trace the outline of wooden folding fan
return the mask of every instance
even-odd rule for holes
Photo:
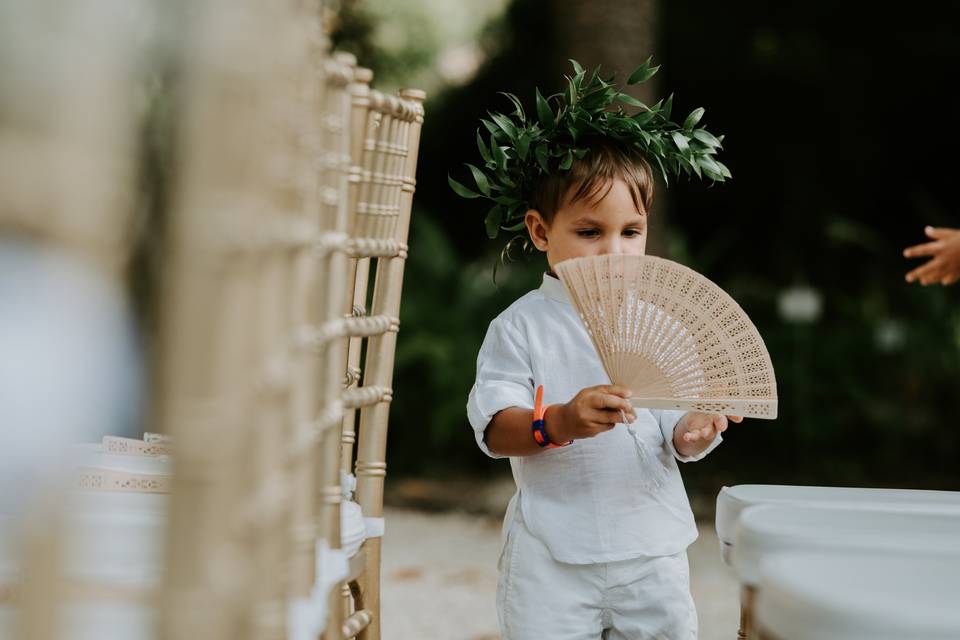
[[[777,397],[774,370],[766,348],[755,326],[737,303],[717,285],[688,267],[655,256],[604,255],[569,259],[554,266],[584,322],[611,382],[632,390],[631,404],[638,407],[695,411],[768,419],[777,417]]]

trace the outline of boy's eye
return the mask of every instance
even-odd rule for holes
[[[631,237],[641,235],[643,235],[644,230],[640,229],[628,229],[623,232],[629,237]]]
[[[598,230],[594,229],[585,229],[577,231],[577,234],[582,237],[592,237],[598,233]]]

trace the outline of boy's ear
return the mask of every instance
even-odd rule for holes
[[[524,221],[528,230],[529,237],[538,250],[545,252],[548,246],[547,232],[549,228],[538,210],[532,209],[528,209],[525,215]]]

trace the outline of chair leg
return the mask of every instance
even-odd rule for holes
[[[754,588],[746,585],[741,589],[741,601],[740,624],[737,636],[737,640],[747,640],[751,637],[752,629],[752,624],[753,606],[756,592]]]

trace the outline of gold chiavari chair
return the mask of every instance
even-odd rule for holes
[[[10,458],[1,460],[0,480],[28,481],[23,489],[6,493],[18,506],[0,528],[0,547],[11,554],[2,559],[6,570],[14,557],[18,571],[0,576],[0,636],[51,640],[90,628],[70,628],[70,612],[100,603],[129,603],[132,592],[106,585],[101,572],[79,581],[75,569],[90,558],[70,548],[68,537],[75,533],[60,525],[77,512],[71,491],[49,491],[52,478],[62,472],[39,452],[63,452],[69,444],[109,429],[113,397],[98,390],[134,373],[134,363],[111,360],[118,355],[100,332],[120,329],[126,320],[123,288],[137,172],[137,144],[141,115],[135,97],[146,60],[151,10],[144,2],[78,2],[62,5],[54,0],[12,1],[0,5],[0,57],[4,62],[0,80],[0,250],[6,282],[16,281],[32,294],[0,301],[1,325],[11,346],[32,348],[20,380],[0,379],[0,394],[9,393],[26,403],[36,394],[37,406],[12,415],[0,409],[2,455],[38,457],[21,461],[19,478],[4,477]],[[90,341],[87,360],[65,359],[53,364],[43,351],[57,348],[59,359],[72,352],[79,341]],[[26,542],[21,548],[13,531],[23,529]],[[86,386],[92,371],[102,376]],[[37,436],[43,439],[43,449],[34,447]],[[33,313],[41,323],[29,325]],[[137,27],[141,40],[130,37]]]
[[[362,562],[354,562],[349,581],[353,612],[343,622],[343,637],[379,638],[380,541],[383,531],[382,511],[388,413],[392,394],[392,369],[399,321],[403,268],[407,253],[407,238],[415,181],[416,164],[425,95],[419,90],[403,90],[399,96],[388,96],[367,87],[371,73],[358,68],[352,90],[350,189],[348,207],[350,223],[348,290],[343,310],[349,337],[348,357],[345,369],[344,412],[341,459],[341,470],[356,472],[357,499],[363,512],[368,536],[359,553]],[[376,259],[372,300],[367,302],[372,259]],[[367,347],[363,370],[359,365],[364,339]],[[359,409],[359,430],[355,427]]]
[[[347,559],[340,551],[340,527],[342,492],[340,474],[340,426],[343,413],[343,403],[340,394],[343,383],[343,370],[346,359],[345,329],[340,312],[342,301],[346,297],[347,247],[347,179],[350,162],[350,86],[354,80],[355,60],[350,56],[336,55],[324,61],[321,71],[320,85],[322,94],[317,115],[319,123],[318,153],[320,233],[314,242],[314,254],[318,269],[315,290],[310,304],[316,323],[310,334],[317,349],[320,371],[315,426],[318,441],[315,486],[317,498],[317,537],[315,551],[315,598],[322,598],[325,619],[320,622],[328,635],[339,637],[344,617],[337,586],[348,573]]]
[[[196,38],[184,45],[184,58],[190,62],[184,88],[179,189],[170,226],[159,396],[160,424],[173,443],[176,466],[170,524],[169,563],[160,629],[164,638],[288,638],[298,620],[291,605],[307,591],[312,580],[313,493],[300,483],[309,480],[315,461],[309,416],[312,391],[303,334],[306,312],[300,297],[309,285],[313,195],[314,102],[320,98],[310,90],[319,60],[306,6],[209,0],[198,7]]]

